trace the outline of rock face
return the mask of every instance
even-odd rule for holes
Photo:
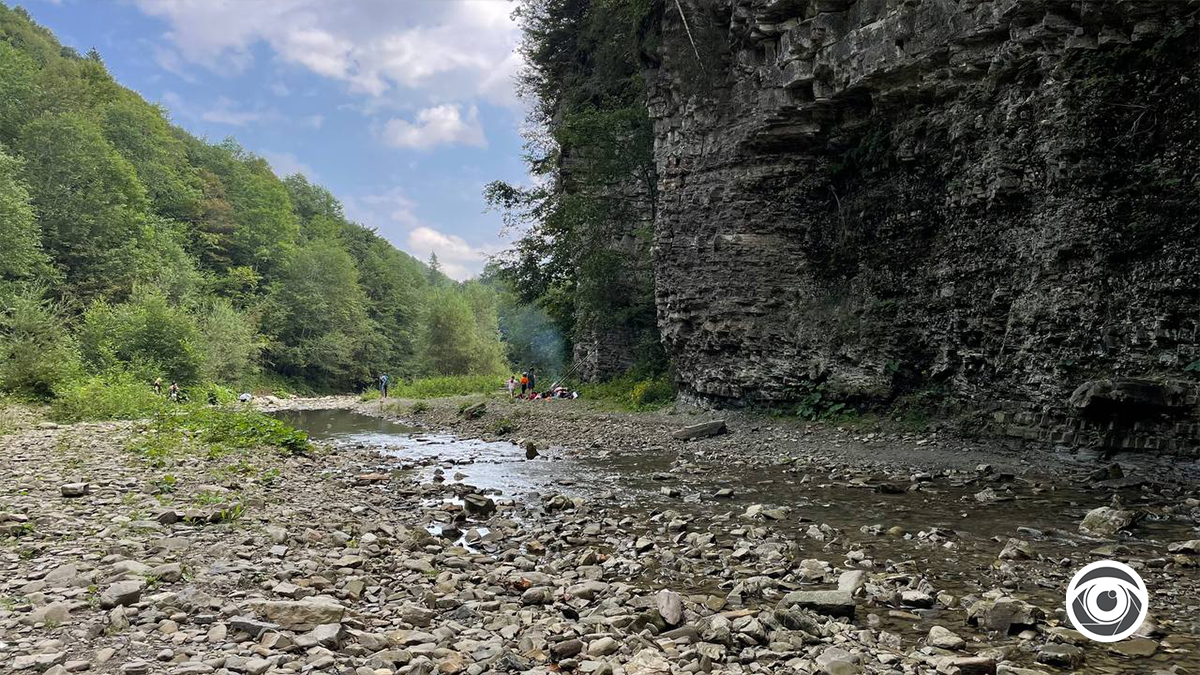
[[[1195,299],[1200,292],[1200,211],[1194,189],[1199,163],[1196,3],[1169,0],[1140,2],[817,0],[682,0],[683,15],[670,2],[662,17],[659,56],[647,74],[655,130],[659,197],[654,252],[659,327],[686,396],[703,403],[796,402],[819,390],[823,400],[884,403],[911,392],[927,392],[948,407],[976,413],[997,432],[1055,442],[1195,454],[1200,450],[1197,384],[1185,370],[1200,357]],[[1140,401],[1136,415],[1115,415],[1106,401],[1129,401]]]

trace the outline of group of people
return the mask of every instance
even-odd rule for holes
[[[578,393],[569,390],[561,386],[554,386],[544,392],[538,392],[536,386],[536,376],[533,370],[522,372],[519,379],[512,375],[506,384],[510,397],[532,400],[559,398],[573,399],[578,397]],[[517,391],[518,385],[520,390],[519,395]]]
[[[168,388],[168,399],[177,403],[181,397],[181,391],[179,386],[176,381],[172,381]],[[157,377],[154,381],[152,386],[156,394],[162,395],[163,391],[163,382],[161,377]]]

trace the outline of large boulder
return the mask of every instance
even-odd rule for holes
[[[724,420],[715,420],[685,427],[673,432],[672,437],[677,440],[687,441],[692,440],[697,440],[723,434],[727,432],[727,427]]]
[[[1086,382],[1075,389],[1069,400],[1070,408],[1083,415],[1105,417],[1141,418],[1156,414],[1169,413],[1186,409],[1188,405],[1189,384],[1169,381],[1163,382],[1134,378],[1112,378]]]
[[[975,625],[982,629],[1009,634],[1016,633],[1028,628],[1032,628],[1045,619],[1045,612],[1040,608],[1020,600],[1009,597],[1003,597],[993,600],[980,600],[974,603],[968,608],[967,623]]]
[[[1131,511],[1107,507],[1100,507],[1088,512],[1078,528],[1084,533],[1104,537],[1110,537],[1127,528],[1135,521],[1137,513]]]
[[[250,608],[258,615],[285,628],[292,629],[308,628],[323,624],[340,623],[346,610],[341,604],[328,600],[306,599],[299,601],[259,601],[250,604]]]
[[[796,607],[829,616],[838,617],[853,618],[855,613],[855,603],[851,592],[839,590],[826,590],[822,591],[794,591],[787,594],[780,600],[778,607],[783,608]]]

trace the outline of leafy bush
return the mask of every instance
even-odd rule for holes
[[[199,330],[193,318],[180,308],[172,306],[159,291],[139,291],[129,302],[114,306],[102,301],[95,302],[86,313],[80,333],[84,359],[97,371],[106,371],[116,367],[133,370],[148,381],[160,375],[183,386],[194,384],[200,380],[204,361]]]
[[[634,370],[623,375],[604,382],[584,384],[580,389],[581,395],[585,398],[602,401],[629,410],[650,410],[660,408],[670,404],[674,399],[676,391],[670,373],[664,373],[648,378]]]
[[[631,404],[638,409],[663,406],[673,402],[675,395],[675,387],[667,376],[661,376],[654,379],[641,381],[634,385],[629,394]]]
[[[58,390],[56,399],[52,402],[51,415],[56,420],[66,422],[125,419],[140,419],[150,417],[164,410],[168,403],[164,397],[155,393],[149,384],[126,371],[111,371],[104,375],[96,375],[67,383]]]
[[[381,399],[381,390],[374,388],[370,388],[361,393],[358,399],[363,402],[375,401]]]
[[[460,375],[418,379],[410,382],[397,382],[390,387],[389,395],[398,398],[425,399],[497,392],[502,386],[502,378],[494,375]]]
[[[251,316],[238,310],[227,300],[222,298],[209,301],[203,309],[198,323],[199,331],[202,336],[201,347],[203,354],[203,377],[209,381],[230,383],[239,381],[258,372],[258,359],[265,345],[258,333],[256,323]]]
[[[60,309],[52,303],[42,299],[40,289],[28,289],[11,297],[7,307],[0,314],[0,388],[21,398],[43,400],[51,398],[55,390],[79,374],[80,370],[79,356]]]
[[[169,434],[181,432],[191,440],[213,446],[234,449],[252,449],[264,446],[270,446],[296,453],[307,451],[310,445],[306,434],[277,419],[256,411],[241,409],[188,406],[179,409],[166,409],[154,418],[153,428],[156,433]]]

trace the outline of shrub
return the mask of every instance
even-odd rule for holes
[[[359,395],[359,400],[363,402],[375,401],[381,399],[381,393],[379,389],[373,388],[369,388]]]
[[[581,385],[580,392],[583,397],[616,405],[625,409],[638,411],[656,409],[670,404],[674,399],[676,391],[670,373],[663,373],[648,378],[636,372],[629,372],[623,375],[604,382]]]
[[[51,415],[54,419],[65,422],[123,419],[140,419],[150,417],[162,411],[169,404],[164,397],[155,393],[149,384],[128,372],[119,370],[67,383],[58,390],[58,397],[52,402]]]
[[[86,361],[97,371],[106,371],[117,367],[132,370],[145,379],[162,376],[183,386],[197,383],[201,377],[204,358],[200,345],[200,333],[193,318],[180,308],[171,306],[159,291],[138,291],[128,302],[113,307],[102,301],[95,302],[85,315],[80,332],[82,352]]]
[[[227,299],[213,299],[204,307],[198,322],[199,331],[202,336],[201,347],[203,354],[203,376],[208,381],[231,383],[240,381],[258,372],[258,360],[265,344],[257,332],[256,323],[251,316],[237,310]]]
[[[256,411],[240,409],[187,406],[181,409],[167,408],[155,418],[153,427],[158,433],[185,432],[192,440],[211,445],[237,449],[251,449],[264,446],[270,446],[293,452],[303,452],[310,448],[306,434],[277,419]]]
[[[57,305],[42,299],[41,289],[28,289],[13,296],[0,316],[0,389],[10,392],[20,398],[46,400],[52,397],[57,389],[80,373],[79,356],[60,309]]]
[[[399,398],[426,399],[484,393],[494,393],[502,387],[502,378],[494,375],[459,375],[418,379],[411,382],[396,383],[390,387],[390,395]]]

